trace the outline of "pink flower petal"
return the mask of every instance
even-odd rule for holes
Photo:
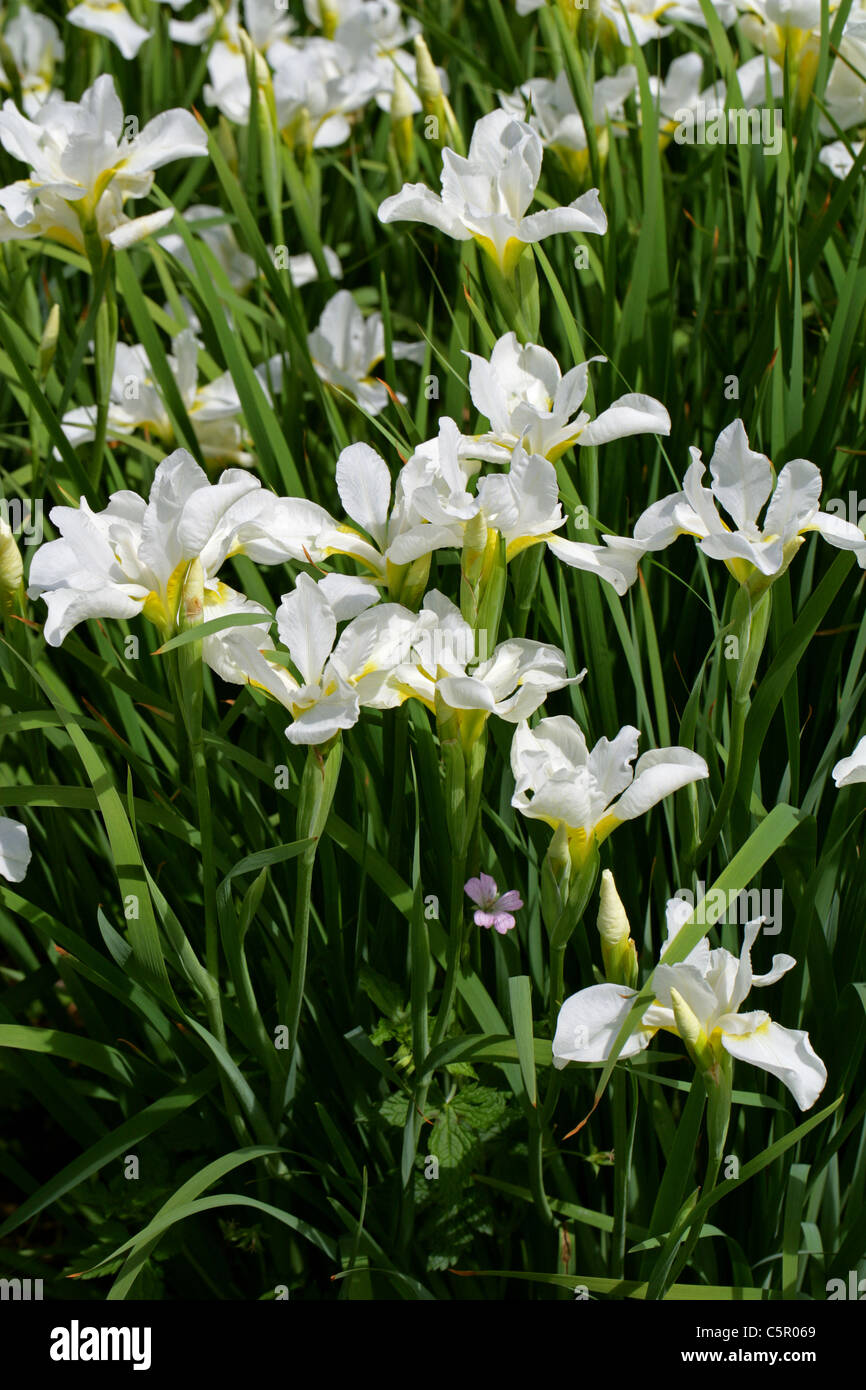
[[[482,872],[480,876],[480,881],[487,903],[491,905],[495,902],[498,895],[498,888],[495,880],[488,874]]]
[[[464,886],[464,890],[466,894],[471,900],[477,904],[481,904],[485,902],[485,895],[481,879],[476,877],[468,880]]]
[[[509,890],[500,896],[495,904],[497,910],[515,911],[521,909],[524,905],[522,900],[517,890]]]

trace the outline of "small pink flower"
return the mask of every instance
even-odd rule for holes
[[[481,872],[480,877],[469,879],[465,885],[465,893],[477,906],[474,916],[475,924],[487,928],[494,928],[500,935],[515,927],[516,921],[512,913],[522,908],[524,904],[516,890],[508,890],[500,896],[496,882],[491,876]]]

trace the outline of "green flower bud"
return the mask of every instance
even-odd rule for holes
[[[216,143],[231,172],[237,177],[239,169],[239,159],[236,141],[230,124],[224,115],[220,114],[216,130]]]
[[[23,97],[20,73],[12,52],[8,45],[4,36],[0,33],[0,65],[6,78],[6,84],[10,91],[14,103],[20,110],[23,105]]]
[[[606,977],[608,981],[634,988],[637,980],[637,958],[635,945],[630,936],[630,927],[625,910],[617,892],[613,876],[610,870],[604,870],[602,876],[599,910],[597,923],[600,936]]]
[[[416,166],[413,121],[412,91],[405,77],[399,68],[395,68],[393,89],[390,113],[392,125],[392,138],[395,152],[402,171],[407,178],[411,178]]]
[[[426,119],[424,132],[439,146],[448,145],[460,155],[465,155],[465,145],[452,108],[444,94],[440,78],[425,41],[421,35],[417,35],[414,41],[418,92]]]
[[[564,823],[559,823],[550,842],[542,865],[541,884],[542,915],[548,931],[552,933],[562,918],[568,903],[572,872],[572,862],[569,847],[567,828]]]
[[[416,612],[427,588],[432,556],[428,554],[406,564],[398,565],[386,560],[388,591],[391,600]]]
[[[182,631],[202,623],[204,607],[204,573],[200,558],[196,558],[190,564],[187,570],[182,589],[180,609],[178,616],[178,627]]]
[[[60,314],[60,305],[54,302],[47,318],[39,346],[38,361],[39,376],[42,381],[46,379],[55,355],[59,336]]]
[[[327,2],[329,0],[319,0],[319,7],[323,37],[332,41],[339,24],[339,11]]]
[[[20,591],[23,575],[23,563],[20,551],[7,521],[0,517],[0,596],[4,609],[8,609],[12,598]]]
[[[672,1007],[678,1032],[695,1066],[702,1075],[712,1074],[716,1066],[716,1057],[706,1033],[699,1020],[685,1000],[675,989],[671,988],[670,992]]]

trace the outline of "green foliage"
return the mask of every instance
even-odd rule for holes
[[[570,1298],[577,1282],[598,1298],[825,1298],[827,1280],[862,1267],[866,1239],[866,955],[862,788],[834,789],[829,770],[866,733],[862,570],[812,536],[774,587],[748,665],[732,674],[723,643],[740,619],[724,569],[685,540],[645,563],[624,599],[590,575],[527,555],[510,565],[498,634],[555,643],[587,680],[548,697],[546,713],[575,716],[591,744],[633,722],[645,748],[680,742],[705,757],[711,775],[605,841],[592,868],[613,868],[646,979],[663,943],[665,900],[695,883],[783,893],[782,935],[756,948],[756,970],[768,970],[775,945],[799,963],[766,997],[772,1017],[808,1033],[830,1076],[820,1102],[804,1121],[778,1081],[738,1062],[724,1153],[740,1166],[708,1185],[705,1092],[678,1040],[604,1067],[551,1068],[551,1040],[559,999],[602,978],[592,877],[551,951],[541,906],[553,901],[547,827],[514,814],[509,725],[492,720],[470,759],[419,706],[366,713],[320,763],[285,738],[286,713],[251,687],[228,686],[205,668],[198,691],[174,678],[198,652],[203,628],[162,640],[143,619],[89,621],[55,650],[43,640],[44,605],[19,596],[4,614],[0,657],[0,810],[26,823],[34,855],[26,879],[0,887],[0,1266],[44,1280],[51,1298],[261,1299],[285,1284],[294,1298]],[[231,373],[256,474],[267,488],[338,510],[334,461],[350,441],[378,448],[393,474],[445,414],[476,433],[464,351],[484,353],[509,326],[534,333],[565,369],[599,352],[585,408],[597,412],[628,390],[664,401],[673,431],[569,451],[557,464],[570,539],[629,534],[637,514],[681,483],[691,445],[710,453],[718,432],[738,416],[776,467],[805,456],[821,467],[825,499],[856,493],[866,450],[866,152],[840,183],[818,161],[826,61],[804,112],[787,91],[783,148],[659,145],[649,94],[660,45],[629,51],[572,33],[556,5],[520,19],[509,0],[421,0],[402,9],[420,20],[463,135],[521,81],[565,70],[582,111],[598,78],[633,60],[640,86],[604,159],[592,133],[585,180],[547,151],[538,203],[565,206],[597,180],[609,224],[606,237],[555,236],[523,255],[515,291],[485,273],[475,249],[422,226],[381,226],[375,210],[402,182],[388,114],[371,104],[345,144],[301,155],[283,143],[268,170],[254,129],[230,128],[204,100],[205,52],[170,43],[163,8],[137,61],[67,23],[60,87],[77,100],[93,72],[112,71],[123,105],[144,123],[163,108],[196,104],[210,132],[209,157],[162,168],[147,211],[172,204],[189,264],[148,240],[116,255],[119,341],[147,346],[171,431],[74,449],[59,424],[66,411],[95,404],[103,371],[89,337],[101,297],[81,253],[42,238],[0,243],[0,473],[4,498],[99,507],[119,488],[147,496],[157,463],[174,446],[202,449],[168,364],[172,338],[196,315],[201,380]],[[388,350],[376,373],[407,397],[373,418],[317,376],[306,338],[333,292],[324,248],[336,249],[359,305],[383,313]],[[247,291],[234,287],[183,211],[196,202],[217,205],[257,271]],[[463,883],[482,868],[526,904],[506,937],[475,927]],[[693,48],[720,74],[754,54],[738,31],[674,26],[662,63]],[[272,612],[308,564],[256,568],[240,554],[227,560],[224,577]],[[299,290],[268,248],[281,227],[292,253],[310,252],[319,278]],[[702,939],[739,951],[740,929],[708,920],[685,928],[671,961]],[[440,150],[413,120],[417,178],[438,188]],[[459,603],[466,576],[443,551],[434,582]],[[394,359],[399,337],[427,342],[422,367]],[[286,374],[270,400],[255,370],[276,357]],[[53,305],[61,310],[56,348],[46,355],[42,336]],[[0,183],[21,178],[21,165],[0,150]]]

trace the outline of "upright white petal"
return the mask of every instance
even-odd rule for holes
[[[379,602],[380,591],[374,581],[361,577],[336,573],[330,573],[318,581],[319,590],[325,595],[338,623],[351,620]]]
[[[710,463],[710,471],[713,479],[712,491],[740,529],[747,529],[755,526],[758,515],[769,497],[773,486],[773,472],[768,457],[750,448],[743,421],[738,419],[724,429],[718,437]]]
[[[276,614],[279,638],[288,649],[294,663],[307,684],[316,684],[336,640],[337,622],[330,604],[315,582],[308,575],[300,574],[294,591],[283,596]]]
[[[804,459],[796,459],[785,465],[780,472],[774,493],[766,512],[763,527],[764,536],[778,535],[785,541],[795,536],[812,521],[818,510],[822,486],[821,474],[815,465]],[[858,538],[863,543],[862,532]]]
[[[376,451],[367,444],[358,443],[342,449],[336,464],[336,483],[343,507],[349,516],[373,538],[381,549],[385,548],[391,493],[391,477],[386,463]]]

